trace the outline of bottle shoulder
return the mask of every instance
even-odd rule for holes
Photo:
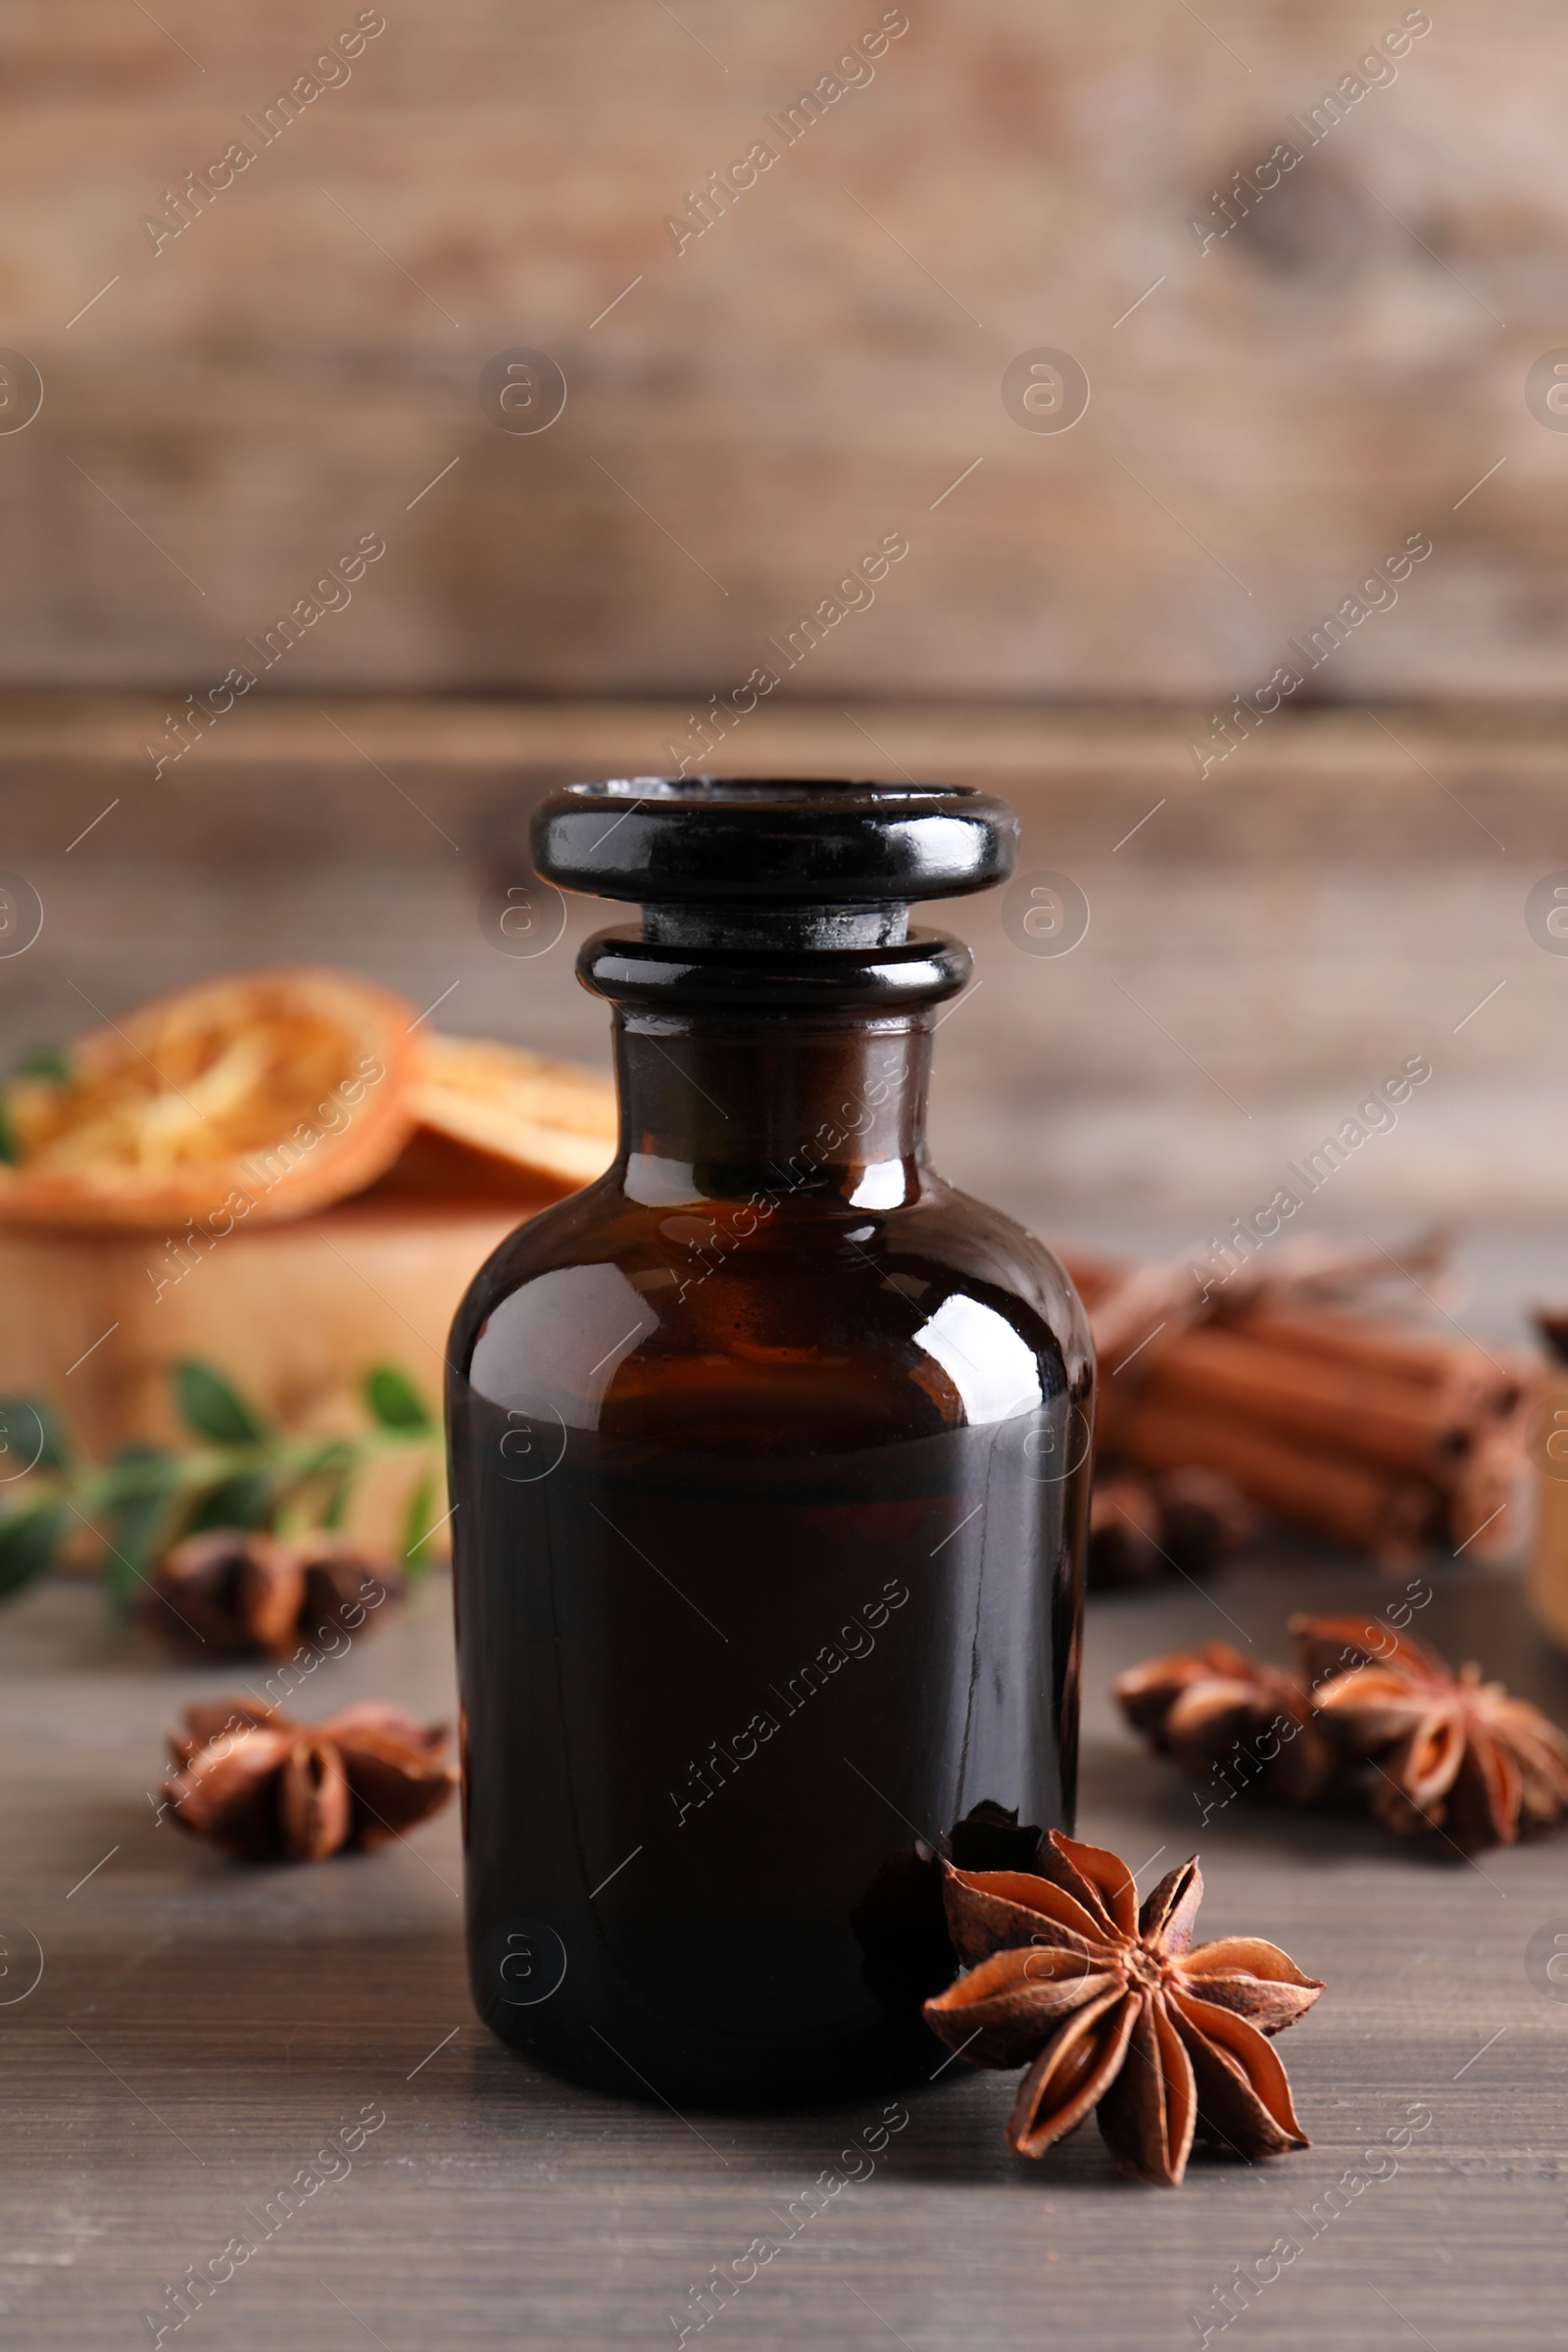
[[[926,1250],[956,1276],[1011,1298],[1052,1331],[1074,1386],[1094,1381],[1094,1349],[1087,1315],[1071,1278],[1050,1246],[1004,1212],[938,1180],[932,1186],[932,1199],[911,1205],[901,1236],[906,1246]]]
[[[660,1206],[628,1200],[611,1178],[542,1213],[508,1239],[478,1274],[454,1326],[451,1359],[459,1402],[467,1392],[504,1411],[547,1412],[574,1427],[751,1431],[809,1424],[827,1446],[999,1420],[1063,1394],[1086,1403],[1094,1370],[1087,1326],[1069,1279],[1048,1249],[1014,1222],[931,1177],[911,1203],[879,1212],[798,1200],[702,1201]]]

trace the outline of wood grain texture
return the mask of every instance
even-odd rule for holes
[[[234,1381],[271,1422],[295,1434],[358,1434],[368,1426],[363,1378],[374,1364],[395,1364],[440,1418],[451,1319],[474,1271],[536,1202],[518,1183],[513,1203],[405,1206],[349,1201],[308,1217],[251,1230],[241,1226],[205,1250],[176,1231],[130,1234],[0,1230],[0,1396],[50,1399],[75,1446],[102,1460],[128,1445],[189,1442],[173,1405],[173,1372],[186,1359],[204,1360]],[[444,1477],[438,1443],[407,1457],[370,1465],[355,1484],[345,1524],[349,1532],[400,1553],[410,1500],[423,1479]]]
[[[365,530],[385,537],[387,557],[271,670],[268,686],[727,691],[890,530],[910,544],[868,607],[837,625],[783,690],[1166,695],[1250,689],[1409,531],[1429,531],[1437,554],[1311,682],[1332,699],[1418,692],[1557,692],[1566,443],[1525,409],[1526,370],[1559,344],[1568,179],[1558,136],[1568,54],[1544,0],[1459,0],[1313,145],[1291,127],[1407,13],[1333,0],[1190,11],[1135,0],[1110,22],[1022,0],[908,7],[908,28],[682,251],[664,226],[879,21],[877,1],[801,0],[789,11],[597,0],[558,13],[404,0],[335,82],[270,138],[244,129],[361,12],[290,0],[262,14],[26,0],[5,32],[6,340],[42,370],[43,413],[2,448],[0,513],[13,555],[0,604],[0,674],[15,683],[206,686]],[[476,396],[484,362],[517,345],[551,353],[570,386],[561,421],[536,438],[498,431]],[[1021,431],[1000,399],[1006,366],[1039,346],[1068,349],[1094,386],[1085,419],[1065,435]],[[240,137],[255,159],[156,251],[141,222]],[[1221,237],[1214,194],[1296,136],[1303,161]]]
[[[562,2086],[487,2039],[468,2008],[459,1944],[459,1825],[449,1814],[389,1853],[294,1871],[233,1869],[155,1818],[161,1732],[182,1702],[235,1686],[232,1675],[177,1672],[106,1632],[88,1592],[47,1588],[5,1617],[0,1846],[9,1985],[31,1978],[31,1935],[45,1955],[37,1989],[0,2006],[8,2224],[0,2305],[16,2352],[144,2342],[168,2288],[240,2235],[257,2251],[170,2341],[267,2352],[283,2340],[329,2352],[373,2338],[393,2352],[668,2343],[692,2286],[765,2234],[881,2106],[760,2119],[675,2114],[643,2096],[617,2101]],[[1540,2352],[1561,2319],[1561,2205],[1568,2155],[1560,2088],[1568,2012],[1526,1970],[1530,1936],[1568,1917],[1560,1840],[1467,1862],[1413,1855],[1371,1826],[1219,1807],[1200,1830],[1193,1792],[1115,1725],[1104,1692],[1111,1672],[1150,1651],[1218,1634],[1279,1656],[1286,1610],[1378,1605],[1390,1591],[1354,1569],[1263,1558],[1212,1589],[1098,1603],[1090,1609],[1083,1830],[1152,1875],[1200,1844],[1208,1886],[1200,1932],[1266,1934],[1330,1984],[1320,2005],[1283,2043],[1312,2149],[1255,2169],[1199,2164],[1177,2195],[1142,2190],[1114,2176],[1092,2125],[1036,2168],[1012,2159],[1000,2138],[1012,2080],[955,2070],[916,2095],[875,2171],[800,2230],[706,2331],[706,2342],[843,2349],[898,2339],[921,2351],[1196,2344],[1193,2314],[1284,2237],[1301,2249],[1247,2311],[1245,2340],[1282,2352],[1424,2341],[1440,2352]],[[1562,1715],[1568,1673],[1525,1627],[1511,1585],[1462,1568],[1441,1572],[1419,1627],[1456,1655],[1475,1653]],[[385,1691],[434,1715],[453,1707],[446,1592],[433,1585],[401,1623],[320,1670],[301,1714]],[[387,2119],[351,2164],[282,2220],[275,2196],[368,2104]],[[1348,2187],[1415,2103],[1432,2115],[1389,2177]]]
[[[1565,964],[1525,928],[1528,892],[1564,864],[1560,801],[1568,729],[1559,713],[1419,706],[1278,715],[1200,781],[1185,747],[1202,712],[860,701],[836,706],[763,703],[726,744],[738,771],[946,778],[1002,791],[1023,816],[1022,880],[1011,890],[931,909],[930,918],[973,943],[984,993],[944,1027],[937,1054],[933,1137],[945,1171],[1046,1231],[1088,1230],[1101,1215],[1165,1228],[1167,1248],[1200,1242],[1274,1193],[1283,1164],[1336,1130],[1370,1088],[1411,1054],[1431,1057],[1435,1078],[1312,1206],[1314,1222],[1390,1238],[1428,1216],[1483,1214],[1558,1226],[1568,1116],[1557,1083]],[[142,748],[170,706],[162,701],[23,697],[0,705],[2,860],[41,894],[46,919],[34,947],[0,963],[0,1054],[71,1034],[151,994],[223,967],[289,959],[344,961],[399,988],[443,1027],[607,1064],[609,1019],[572,976],[576,947],[612,917],[602,904],[540,901],[536,955],[498,929],[508,889],[527,887],[526,814],[541,792],[568,778],[660,769],[689,706],[653,702],[447,703],[394,699],[241,706],[155,779]],[[1089,934],[1069,956],[1042,958],[1019,948],[1016,903],[1042,868],[1075,876],[1093,910]]]

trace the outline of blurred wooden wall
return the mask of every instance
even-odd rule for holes
[[[1560,1082],[1568,941],[1552,936],[1541,906],[1568,876],[1563,822],[1568,715],[1449,707],[1285,712],[1199,783],[1184,750],[1195,710],[1090,712],[848,700],[843,708],[777,697],[745,721],[736,757],[757,773],[938,775],[1004,794],[1023,819],[1019,872],[1005,890],[924,909],[924,919],[972,943],[979,991],[943,1020],[932,1112],[938,1162],[954,1180],[1044,1230],[1166,1249],[1227,1229],[1410,1054],[1431,1062],[1433,1079],[1310,1207],[1313,1228],[1388,1238],[1435,1216],[1547,1229],[1553,1256],[1510,1279],[1510,1296],[1568,1298],[1568,1098]],[[474,702],[326,697],[246,703],[152,782],[142,747],[161,719],[162,700],[0,698],[0,1064],[220,968],[299,960],[350,964],[406,993],[434,1027],[606,1063],[607,1008],[573,980],[577,946],[625,910],[538,889],[529,876],[526,818],[541,793],[570,776],[642,773],[657,762],[682,707],[636,701]],[[1089,906],[1088,931],[1037,943],[1021,925],[1039,879],[1064,876]]]
[[[1558,693],[1567,598],[1568,437],[1526,409],[1527,370],[1568,338],[1568,31],[1547,0],[1433,0],[1432,24],[1312,147],[1291,123],[1406,21],[1402,0],[1128,1],[1099,12],[1054,0],[576,0],[562,8],[427,0],[13,0],[2,33],[0,341],[41,373],[42,413],[0,440],[0,682],[204,691],[368,533],[387,551],[265,674],[267,688],[727,693],[890,532],[910,551],[786,678],[790,693],[1219,696],[1252,688],[1411,531],[1430,534],[1434,555],[1307,679],[1308,695]],[[519,345],[549,354],[569,387],[564,414],[541,434],[503,432],[479,406],[484,363]],[[1092,402],[1070,432],[1025,431],[1002,404],[1004,371],[1037,347],[1067,351],[1089,374]],[[679,252],[665,220],[761,138],[778,160]],[[239,140],[255,158],[155,248],[144,222]],[[1238,170],[1253,182],[1246,219],[1203,248],[1194,230]],[[849,87],[790,145],[763,123],[836,75]],[[329,79],[267,144],[253,127],[276,94]],[[1303,161],[1259,197],[1256,168],[1286,139]],[[384,14],[385,28],[323,70],[329,40]],[[861,35],[907,18],[879,54],[838,69]]]

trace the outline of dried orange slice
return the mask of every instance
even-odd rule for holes
[[[298,1215],[368,1185],[397,1156],[413,1128],[408,1092],[418,1049],[407,1001],[350,973],[318,967],[283,967],[224,977],[150,1002],[67,1048],[58,1076],[14,1077],[2,1089],[5,1161],[0,1166],[0,1223],[160,1226],[197,1220],[273,1219]]]
[[[602,1174],[613,1158],[617,1132],[614,1087],[610,1079],[588,1069],[494,1042],[431,1035],[419,1047],[420,1067],[411,1090],[411,1106],[418,1123],[465,1145],[571,1185],[583,1184]]]

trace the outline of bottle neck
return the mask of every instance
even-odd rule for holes
[[[651,1201],[749,1198],[754,1194],[881,1209],[916,1199],[926,1165],[924,1128],[933,1015],[925,1008],[877,1017],[819,1019],[686,1015],[620,1004],[614,1014],[614,1048],[624,1189],[634,1199]]]

